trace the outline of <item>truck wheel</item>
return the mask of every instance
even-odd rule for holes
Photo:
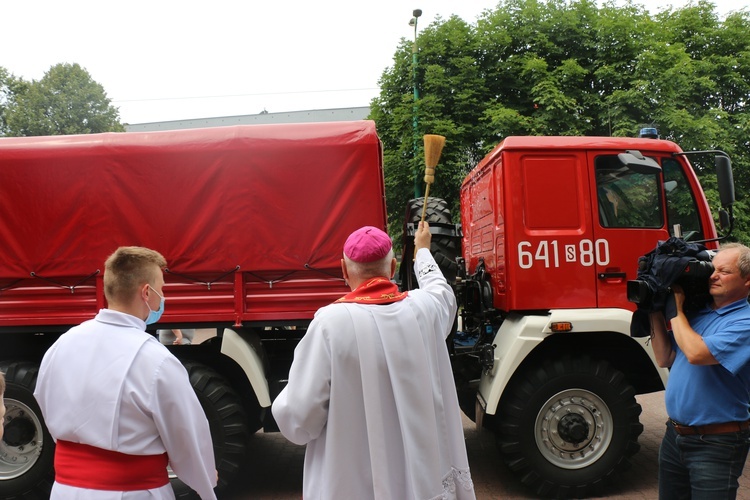
[[[247,427],[247,417],[236,392],[219,373],[205,365],[196,362],[181,360],[188,372],[190,380],[208,420],[212,439],[219,478],[216,491],[225,491],[238,474],[245,463],[248,449],[249,433]],[[170,469],[171,483],[178,499],[187,499],[198,498],[195,492],[172,474]]]
[[[6,408],[4,437],[0,444],[0,499],[48,499],[54,478],[53,462],[54,456],[54,443],[46,428],[40,409],[33,395],[39,369],[36,363],[3,361],[0,365],[0,371],[5,372],[6,386],[4,401]]]
[[[596,495],[618,475],[630,467],[629,458],[640,449],[637,439],[644,429],[638,418],[642,409],[635,399],[635,391],[627,382],[623,374],[604,361],[593,361],[587,356],[565,356],[528,369],[506,389],[497,422],[498,445],[507,465],[538,495],[562,498]]]
[[[432,234],[431,251],[438,265],[449,283],[455,283],[458,267],[456,259],[460,254],[460,241],[456,238]],[[429,197],[427,201],[427,208],[425,214],[425,220],[430,223],[452,224],[452,218],[450,209],[444,199]],[[411,274],[412,282],[416,289],[416,279],[414,275],[412,262],[414,249],[413,244],[413,237],[404,246],[404,252],[400,269],[402,283],[407,283],[407,273]],[[417,224],[421,219],[424,203],[424,197],[408,201],[405,222]]]

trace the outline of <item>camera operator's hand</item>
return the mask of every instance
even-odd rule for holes
[[[683,288],[679,285],[673,285],[671,288],[674,296],[676,309],[678,313],[684,313],[684,309],[685,295]]]
[[[667,329],[665,317],[663,311],[655,311],[650,313],[651,333],[651,339],[655,357],[659,366],[665,368],[671,367],[674,361],[676,355],[671,342],[667,333]]]
[[[684,313],[683,308],[685,298],[685,294],[681,286],[673,286],[672,290],[678,315],[671,319],[670,323],[675,341],[684,354],[689,363],[695,365],[711,365],[719,363],[708,348],[701,335],[693,329]]]

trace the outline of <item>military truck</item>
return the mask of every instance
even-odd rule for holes
[[[363,225],[387,228],[382,147],[372,121],[239,126],[156,132],[0,139],[0,369],[7,377],[5,435],[0,445],[0,498],[46,498],[53,476],[54,446],[33,395],[39,363],[47,348],[70,327],[93,317],[106,303],[102,287],[103,261],[120,245],[141,245],[160,251],[166,258],[166,310],[157,328],[199,328],[217,332],[200,344],[168,347],[185,365],[211,426],[221,491],[229,487],[246,462],[249,435],[260,429],[276,430],[268,407],[285,383],[294,350],[316,310],[348,292],[340,271],[341,250],[348,233]],[[672,142],[652,139],[589,137],[508,137],[471,171],[461,187],[461,224],[456,226],[445,202],[430,197],[426,212],[434,234],[432,251],[457,292],[461,310],[450,345],[462,410],[482,427],[493,431],[509,466],[539,495],[572,496],[594,493],[622,471],[638,448],[640,408],[634,395],[663,389],[668,373],[657,367],[647,339],[630,336],[631,303],[626,300],[626,280],[635,278],[637,258],[680,229],[685,240],[711,240],[717,237],[709,206],[685,153]],[[406,237],[400,274],[403,289],[415,286],[410,269],[413,241]],[[414,200],[407,209],[407,234],[420,217],[424,200]],[[722,179],[732,178],[728,157],[716,153]],[[178,497],[191,494],[175,479]]]

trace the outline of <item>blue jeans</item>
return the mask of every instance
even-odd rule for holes
[[[667,422],[667,429],[659,450],[659,500],[679,499],[708,500],[735,499],[739,483],[738,479],[742,473],[750,444],[750,430],[723,434],[682,436],[677,434],[672,424]]]

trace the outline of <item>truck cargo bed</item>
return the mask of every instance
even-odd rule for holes
[[[118,246],[139,245],[161,251],[169,263],[166,278],[167,308],[161,323],[230,324],[311,319],[315,310],[346,292],[339,266],[342,244],[350,232],[363,225],[386,226],[381,146],[372,121],[241,126],[175,131],[0,139],[0,305],[0,327],[71,325],[92,317],[105,303],[102,288],[103,262]]]

